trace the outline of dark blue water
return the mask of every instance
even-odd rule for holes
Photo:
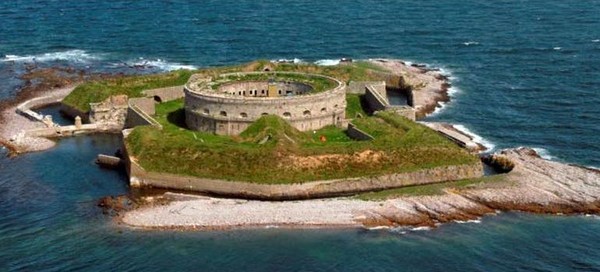
[[[429,119],[459,123],[480,136],[496,149],[523,145],[536,147],[553,159],[599,167],[600,159],[600,1],[368,1],[283,1],[117,1],[1,1],[0,9],[0,100],[12,97],[22,82],[18,78],[27,64],[36,63],[40,66],[67,65],[92,71],[142,73],[239,63],[256,59],[298,58],[310,62],[324,59],[385,57],[400,58],[442,68],[451,75],[454,88],[453,101]],[[406,232],[339,230],[264,230],[198,233],[132,231],[116,226],[95,207],[96,200],[102,196],[128,192],[123,174],[96,168],[93,162],[96,153],[113,153],[119,144],[117,136],[99,136],[64,139],[51,151],[8,159],[0,156],[0,270],[163,270],[167,268],[182,270],[366,270],[371,271],[398,270],[561,271],[598,269],[600,265],[600,221],[595,217],[554,217],[511,214],[484,218],[481,224],[449,224],[432,231]]]

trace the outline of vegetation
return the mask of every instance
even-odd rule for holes
[[[281,183],[299,183],[309,181],[349,177],[372,176],[410,171],[446,165],[454,165],[476,163],[478,159],[428,128],[392,113],[383,112],[375,116],[366,116],[353,120],[357,126],[375,136],[375,141],[355,141],[349,138],[342,129],[331,126],[312,132],[301,132],[290,126],[287,122],[276,116],[264,116],[237,137],[220,136],[209,133],[186,130],[183,119],[182,100],[161,103],[157,108],[156,119],[165,127],[162,131],[152,127],[136,127],[127,140],[128,148],[144,168],[150,171],[165,172],[211,178],[272,184]],[[356,99],[350,95],[348,99]]]
[[[119,76],[109,79],[92,81],[81,84],[62,101],[63,103],[87,113],[90,109],[89,103],[101,102],[113,95],[119,95],[123,94],[132,97],[138,97],[142,96],[142,91],[150,89],[181,85],[185,84],[193,73],[193,71],[187,70],[179,70],[174,72],[163,74],[128,76]]]
[[[442,195],[446,190],[457,190],[469,188],[479,188],[496,185],[505,185],[509,184],[505,175],[494,175],[492,176],[487,176],[479,178],[454,181],[430,184],[410,186],[394,189],[385,190],[374,192],[369,192],[356,195],[355,197],[362,200],[377,201],[396,198],[406,196]]]
[[[185,84],[191,75],[195,73],[205,77],[217,78],[220,74],[233,72],[272,71],[285,71],[311,73],[321,74],[333,77],[343,81],[385,80],[386,76],[382,72],[386,70],[371,63],[361,61],[343,65],[331,66],[320,66],[312,64],[302,64],[272,63],[267,60],[260,60],[241,65],[207,68],[194,71],[186,70],[180,70],[163,74],[128,76],[116,75],[112,78],[108,79],[90,81],[80,85],[69,95],[62,102],[85,113],[90,110],[89,103],[95,103],[103,101],[112,95],[127,95],[131,97],[140,97],[143,90],[181,85]],[[322,79],[311,79],[312,84],[316,91],[331,88],[333,81]]]
[[[354,94],[347,94],[346,97],[347,102],[346,109],[346,117],[351,119],[360,116],[367,116],[367,114],[364,109],[365,109],[365,103],[362,95]]]
[[[219,85],[227,82],[234,81],[261,81],[272,80],[280,82],[292,81],[304,83],[309,85],[313,87],[313,92],[320,92],[332,89],[337,86],[336,82],[327,78],[311,76],[307,75],[299,74],[279,74],[275,75],[271,74],[247,74],[245,75],[231,75],[226,77],[219,80],[217,84],[213,84],[212,87],[213,89],[217,89]]]

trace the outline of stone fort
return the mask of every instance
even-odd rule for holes
[[[237,135],[262,116],[267,115],[276,115],[287,121],[294,127],[301,131],[316,130],[329,125],[343,126],[345,121],[346,97],[346,84],[337,79],[321,75],[287,72],[250,72],[246,73],[237,73],[221,74],[216,79],[193,76],[184,87],[186,124],[190,129],[211,132],[221,135]],[[328,82],[318,90],[314,82]]]

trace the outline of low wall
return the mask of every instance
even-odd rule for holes
[[[162,129],[162,125],[161,125],[153,118],[146,112],[141,109],[136,105],[130,103],[127,112],[127,116],[125,121],[124,128],[132,128],[138,126],[150,125]]]
[[[386,85],[385,81],[351,81],[347,86],[346,91],[347,93],[356,94],[365,94],[366,90],[366,86],[370,85],[373,86],[382,86],[385,92],[385,89]]]
[[[382,111],[389,107],[390,105],[386,98],[380,93],[374,89],[368,86],[366,88],[365,96],[365,100],[371,111],[375,112],[376,111]]]
[[[181,86],[177,86],[161,88],[154,89],[143,91],[144,94],[148,97],[156,97],[161,100],[156,102],[165,102],[178,99],[184,97],[184,87],[183,85]]]
[[[130,179],[130,187],[152,187],[193,191],[233,197],[267,200],[288,200],[343,196],[362,192],[441,182],[483,177],[483,168],[481,163],[469,165],[446,166],[406,173],[402,173],[372,177],[352,178],[309,182],[296,184],[274,184],[274,185],[200,178],[163,173],[147,172],[127,155],[126,165]]]
[[[31,137],[43,137],[47,138],[60,137],[73,136],[71,135],[103,132],[107,132],[114,133],[119,132],[121,128],[117,126],[102,125],[96,124],[85,124],[78,128],[74,125],[66,126],[60,126],[56,127],[27,130],[23,132],[24,136]]]
[[[37,107],[41,107],[50,104],[54,104],[59,103],[62,99],[61,97],[53,96],[44,96],[42,97],[34,98],[26,101],[18,105],[16,111],[20,114],[32,120],[41,122],[44,116],[32,110]]]
[[[349,137],[355,140],[365,141],[374,139],[374,137],[367,133],[357,128],[354,124],[350,123],[349,122],[346,133]]]

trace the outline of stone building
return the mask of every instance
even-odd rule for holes
[[[267,115],[276,115],[286,120],[293,126],[302,131],[316,130],[329,125],[343,126],[345,118],[346,99],[345,90],[345,83],[333,78],[320,75],[295,73],[271,72],[253,72],[249,73],[235,73],[239,76],[248,75],[271,75],[276,76],[277,80],[226,81],[222,79],[232,74],[222,75],[215,80],[208,78],[198,78],[194,77],[184,86],[186,123],[189,129],[211,132],[221,135],[237,135],[262,116]],[[310,82],[300,82],[294,80],[299,74],[307,78],[324,79],[332,82],[333,88],[325,90],[316,91]]]

